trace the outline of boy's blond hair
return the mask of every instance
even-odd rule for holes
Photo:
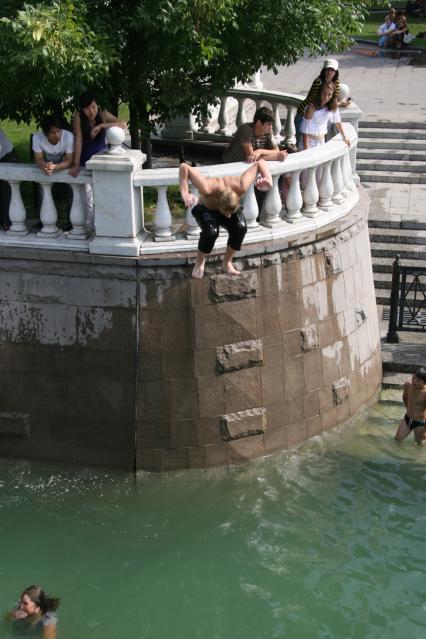
[[[240,203],[240,199],[238,195],[234,191],[227,189],[220,193],[218,200],[218,206],[219,210],[228,213],[233,213],[238,207]]]

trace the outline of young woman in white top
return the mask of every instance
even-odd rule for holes
[[[341,120],[336,97],[333,97],[334,89],[333,83],[324,83],[320,88],[318,95],[313,102],[306,107],[304,117],[300,129],[302,134],[302,138],[299,147],[302,151],[325,143],[325,139],[328,129],[328,123],[335,124],[345,143],[350,147],[350,141],[345,135],[342,127]]]

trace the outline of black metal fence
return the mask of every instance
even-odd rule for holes
[[[391,298],[390,301],[390,311],[388,332],[386,338],[386,342],[395,343],[399,342],[398,331],[426,331],[426,267],[416,267],[402,266],[399,261],[399,255],[397,255],[393,265]]]

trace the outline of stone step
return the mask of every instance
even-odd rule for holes
[[[358,140],[358,156],[361,149],[392,149],[420,151],[426,150],[426,139],[422,140],[415,140],[399,138],[389,138],[381,139],[377,138],[359,137]]]
[[[393,269],[394,257],[377,257],[373,256],[373,273],[384,273],[391,274]],[[413,260],[400,260],[401,265],[413,268],[420,267],[424,266],[424,261],[415,259]]]
[[[407,380],[407,375],[399,373],[395,373],[395,374],[387,372],[383,377],[382,389],[379,396],[379,402],[383,403],[399,405],[403,405],[402,394],[403,383]],[[392,378],[392,385],[388,385],[390,378]],[[386,381],[388,383],[385,385]],[[397,379],[393,379],[394,377]]]
[[[413,173],[409,171],[400,172],[396,172],[384,170],[370,171],[361,169],[357,171],[360,178],[361,182],[374,182],[393,183],[416,184],[426,184],[426,174],[417,173]]]
[[[388,371],[384,371],[382,386],[383,389],[388,389],[399,390],[401,395],[401,402],[402,400],[402,391],[404,384],[409,378],[405,373],[396,373]],[[380,402],[382,400],[380,395]],[[390,401],[385,399],[383,401]]]
[[[380,172],[382,171],[397,172],[422,173],[426,179],[426,162],[420,161],[391,160],[377,158],[374,162],[370,159],[357,159],[357,170]]]
[[[380,148],[367,149],[361,148],[358,144],[357,159],[358,166],[360,166],[359,160],[368,160],[373,162],[373,166],[379,161],[395,161],[403,163],[409,162],[412,163],[426,163],[426,144],[424,150],[390,149],[385,148],[379,149]],[[381,167],[378,163],[377,166],[380,170]],[[425,165],[424,164],[426,170],[426,164]]]
[[[371,252],[374,262],[374,258],[389,259],[392,263],[398,254],[403,264],[407,264],[406,260],[418,262],[421,267],[425,264],[426,256],[426,250],[422,249],[422,245],[411,246],[410,244],[402,244],[383,242],[371,242]]]
[[[390,218],[382,213],[377,213],[370,210],[368,224],[370,228],[408,229],[415,230],[426,230],[426,216],[424,217],[425,221],[423,222],[418,219],[411,219],[403,218],[394,220]]]
[[[391,228],[369,228],[370,240],[372,242],[387,242],[395,244],[403,244],[426,245],[426,230],[420,230],[400,229],[396,230]]]
[[[384,286],[378,287],[374,280],[375,286],[375,291],[376,303],[377,305],[388,306],[390,305],[391,281],[389,278],[389,287]],[[411,291],[407,296],[408,301],[413,299],[413,294]],[[382,275],[385,276],[389,274],[374,274],[374,279],[376,281],[376,276]]]
[[[426,129],[414,130],[403,128],[388,129],[386,130],[377,126],[375,122],[376,128],[368,128],[358,127],[358,133],[359,137],[366,138],[380,138],[383,140],[384,138],[395,139],[407,139],[411,141],[416,140],[426,140]]]
[[[426,344],[417,343],[413,344],[406,343],[390,344],[382,342],[382,352],[383,370],[387,371],[412,374],[415,370],[423,365],[426,361]]]
[[[422,121],[414,121],[406,122],[402,123],[401,121],[387,121],[383,119],[378,121],[376,120],[359,120],[359,128],[364,128],[395,129],[402,129],[400,128],[411,130],[413,129],[418,130],[426,129],[426,124]]]

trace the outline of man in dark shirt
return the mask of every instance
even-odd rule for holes
[[[255,111],[253,123],[247,123],[240,126],[235,133],[229,146],[224,152],[222,158],[225,163],[235,162],[254,162],[262,159],[280,161],[285,160],[288,154],[286,150],[280,150],[273,138],[272,134],[273,114],[272,110],[266,107],[261,107]],[[266,194],[255,187],[255,193],[259,211],[259,217]]]

